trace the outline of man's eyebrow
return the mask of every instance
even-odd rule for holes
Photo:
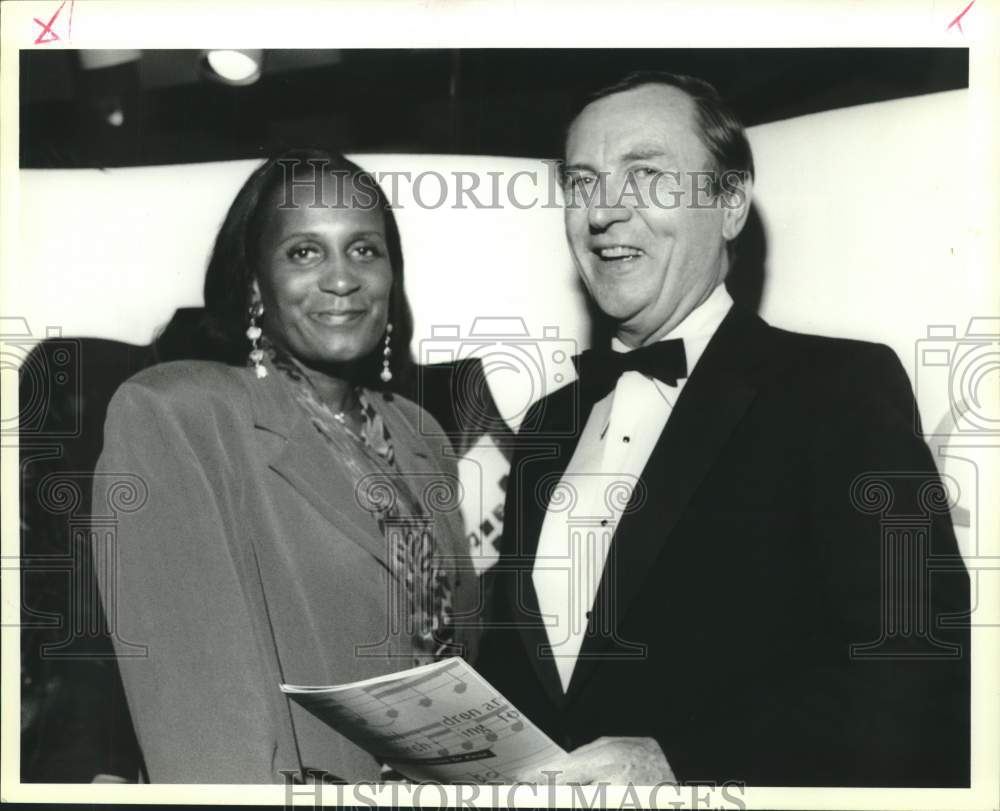
[[[674,153],[661,145],[651,144],[649,145],[638,145],[631,148],[617,159],[622,163],[626,163],[638,160],[646,160],[656,158],[663,158],[674,159]],[[584,171],[598,174],[598,170],[586,163],[576,163],[574,164],[564,164],[561,168],[562,173],[568,173]]]
[[[644,160],[653,158],[672,157],[673,153],[660,146],[652,146],[638,146],[632,148],[622,156],[621,161],[628,162],[638,160]]]

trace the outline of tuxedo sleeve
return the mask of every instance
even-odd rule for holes
[[[822,574],[819,581],[825,612],[817,617],[816,637],[802,646],[814,664],[814,684],[788,687],[809,736],[799,747],[823,762],[817,773],[827,774],[831,785],[969,785],[969,634],[965,617],[969,609],[969,581],[960,557],[938,471],[922,436],[909,379],[895,355],[886,346],[866,347],[845,364],[829,363],[823,405],[817,409],[826,418],[815,425],[812,467],[814,474],[809,534]]]
[[[146,500],[136,509],[117,513],[115,565],[101,580],[102,595],[119,652],[119,665],[133,722],[151,782],[220,783],[279,783],[274,692],[279,688],[265,667],[243,574],[251,564],[237,542],[239,499],[237,480],[212,408],[136,384],[126,383],[112,400],[105,428],[104,449],[97,467],[93,497],[94,514],[106,512],[116,481],[137,480]],[[147,647],[145,656],[124,656],[138,645]]]

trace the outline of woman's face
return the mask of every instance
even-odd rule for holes
[[[351,197],[357,196],[362,204],[372,195],[357,191],[351,182],[339,182],[324,174],[323,207],[310,207],[314,190],[308,189],[307,200],[294,198],[294,207],[280,208],[281,188],[268,201],[267,221],[260,238],[254,292],[264,304],[263,328],[268,338],[309,367],[351,363],[372,351],[384,336],[393,274],[387,250],[384,219],[381,208],[350,206]]]

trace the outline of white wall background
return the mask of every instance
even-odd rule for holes
[[[996,279],[970,263],[969,191],[979,179],[967,161],[966,92],[958,91],[822,113],[753,128],[750,133],[757,166],[756,200],[767,238],[766,276],[760,313],[771,322],[790,329],[886,342],[897,352],[914,382],[925,427],[932,430],[949,415],[958,357],[985,359],[988,374],[966,377],[974,382],[966,397],[983,401],[996,387],[998,321],[976,323],[983,335],[970,340],[939,339],[934,344],[951,350],[943,366],[928,367],[919,356],[931,325],[949,327],[962,339],[973,318],[997,313]],[[25,319],[35,337],[56,326],[66,336],[93,336],[147,344],[179,306],[200,306],[202,279],[213,238],[233,195],[257,162],[241,162],[108,170],[24,171],[20,173],[19,243],[14,266],[5,273],[3,315]],[[456,156],[363,155],[357,161],[374,173],[436,171],[451,180],[444,208],[416,205],[415,190],[425,204],[441,196],[438,181],[428,177],[417,187],[401,180],[396,199],[406,262],[407,285],[416,320],[416,352],[425,360],[440,360],[468,337],[476,318],[507,318],[506,329],[522,321],[529,338],[542,339],[546,327],[555,327],[559,336],[539,343],[542,348],[576,351],[587,341],[588,327],[584,303],[564,240],[560,209],[541,205],[550,198],[550,165],[533,160]],[[489,378],[501,412],[515,425],[528,404],[568,370],[534,347],[488,341],[499,366]],[[518,200],[538,204],[523,211],[512,206],[456,209],[455,172],[480,174],[479,200],[489,201],[490,172],[500,173],[500,200],[516,171],[531,172],[514,180]],[[967,493],[982,487],[973,468],[961,461],[942,464]],[[433,338],[434,327],[451,327],[459,339]]]
[[[916,344],[933,324],[951,325],[963,336],[970,318],[996,310],[989,276],[967,265],[966,199],[975,176],[964,163],[966,92],[959,91],[829,112],[753,128],[750,133],[758,170],[756,201],[766,231],[767,255],[762,315],[774,324],[797,330],[885,341],[899,354],[911,376],[917,377]],[[202,278],[214,235],[233,196],[256,162],[240,162],[103,170],[29,170],[20,172],[20,242],[14,271],[6,273],[4,315],[24,317],[36,336],[50,326],[61,327],[64,335],[102,337],[147,344],[178,307],[200,305]],[[463,156],[365,155],[357,158],[370,171],[441,172],[451,183],[444,208],[416,205],[414,190],[425,204],[440,197],[440,184],[430,176],[416,185],[400,180],[396,199],[418,341],[431,338],[433,325],[455,326],[466,336],[476,316],[522,319],[531,337],[540,338],[547,325],[582,346],[588,333],[583,300],[564,241],[561,211],[541,205],[550,197],[550,166],[540,161]],[[534,173],[514,179],[517,200],[538,203],[526,211],[510,206],[456,209],[455,171],[479,172],[478,200],[489,202],[490,172],[500,172],[501,201],[515,171]],[[947,391],[917,387],[928,423],[947,406]],[[527,393],[519,392],[511,401],[516,412]]]

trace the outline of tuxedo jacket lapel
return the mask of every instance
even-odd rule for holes
[[[569,701],[591,674],[597,661],[613,652],[616,656],[643,655],[618,636],[617,630],[630,604],[645,584],[646,576],[687,506],[753,400],[774,361],[769,350],[769,328],[761,319],[734,306],[721,324],[683,390],[641,476],[641,480],[617,528],[594,603],[590,623],[568,691]]]
[[[569,462],[594,403],[583,399],[581,387],[574,381],[537,404],[527,417],[518,434],[517,464],[512,469],[510,486],[518,494],[513,512],[505,517],[505,555],[497,565],[510,567],[509,576],[505,577],[508,591],[506,595],[512,619],[519,631],[529,659],[549,699],[559,706],[565,698],[541,616],[532,578],[534,559],[551,492],[560,480]]]

